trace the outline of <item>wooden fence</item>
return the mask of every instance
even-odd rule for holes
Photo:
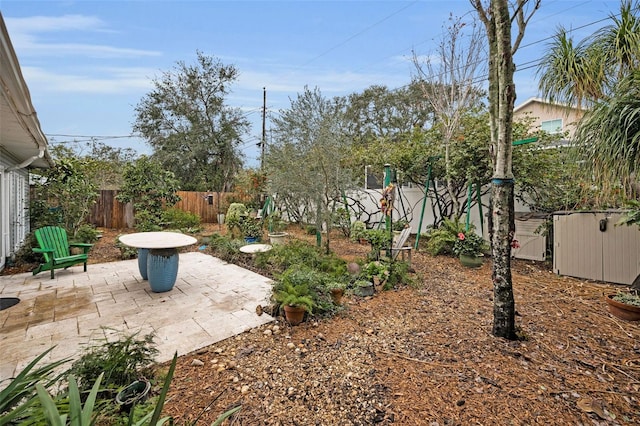
[[[97,201],[90,212],[88,222],[96,226],[115,229],[130,228],[134,227],[134,213],[132,205],[129,203],[124,204],[116,200],[117,190],[101,190]],[[199,215],[203,223],[217,223],[218,203],[222,206],[221,212],[226,214],[226,208],[228,205],[227,199],[234,198],[238,198],[236,193],[194,192],[179,191],[177,193],[181,199],[174,207],[178,209],[193,213]]]

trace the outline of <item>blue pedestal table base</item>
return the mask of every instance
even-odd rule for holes
[[[138,263],[139,271],[144,281],[148,279],[147,268],[147,261],[149,250],[150,249],[143,248],[139,248],[138,251]]]
[[[169,249],[150,249],[147,258],[147,272],[149,284],[152,291],[157,293],[171,291],[176,281],[178,269],[178,251],[174,248]]]

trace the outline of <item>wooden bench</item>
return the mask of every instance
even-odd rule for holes
[[[68,243],[67,233],[63,228],[52,226],[48,226],[37,229],[34,233],[39,246],[31,249],[36,253],[43,254],[44,260],[33,272],[33,276],[42,271],[51,270],[51,279],[54,279],[54,270],[62,268],[66,269],[71,266],[82,263],[84,264],[84,271],[87,271],[88,252],[94,244],[78,243]],[[83,249],[83,254],[71,254],[71,247],[78,247]]]

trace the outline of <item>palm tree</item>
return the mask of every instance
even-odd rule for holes
[[[579,107],[588,106],[611,95],[618,81],[638,67],[640,56],[640,18],[633,13],[639,8],[637,2],[630,0],[622,0],[619,15],[609,15],[612,23],[576,44],[565,29],[560,27],[550,43],[548,52],[541,60],[538,66],[539,88],[542,95],[551,102],[561,102]]]
[[[548,52],[541,61],[538,70],[540,76],[539,89],[546,99],[589,108],[578,124],[574,142],[586,176],[595,179],[603,195],[600,201],[610,201],[609,195],[615,195],[616,188],[622,188],[625,198],[638,198],[637,182],[640,171],[640,106],[638,85],[640,81],[640,17],[635,14],[639,9],[638,1],[622,0],[619,14],[610,16],[612,23],[575,45],[562,27],[555,36]]]
[[[600,184],[603,194],[609,194],[620,186],[627,198],[638,198],[640,194],[640,188],[638,184],[640,169],[640,70],[635,70],[617,83],[611,96],[595,105],[584,117],[579,126],[576,133],[577,146],[580,157],[586,159],[585,163],[590,165],[589,172],[593,174],[594,180]]]

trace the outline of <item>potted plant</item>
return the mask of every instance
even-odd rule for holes
[[[266,218],[266,224],[269,234],[270,241],[272,245],[284,244],[288,234],[284,231],[286,224],[281,218],[280,213],[273,213]]]
[[[374,296],[374,286],[372,282],[361,279],[354,282],[354,292],[359,296],[363,297]]]
[[[352,241],[357,242],[364,245],[367,241],[366,236],[367,230],[366,225],[364,222],[357,220],[352,223],[350,231],[350,237]]]
[[[628,292],[619,292],[616,294],[610,294],[605,299],[608,305],[610,313],[619,318],[630,321],[640,321],[640,292],[637,290],[631,290]]]
[[[311,292],[306,284],[295,283],[287,278],[286,272],[283,276],[281,289],[275,294],[276,301],[280,303],[281,307],[284,311],[286,320],[293,326],[300,324],[304,317],[305,312],[311,313],[315,304],[311,296]]]
[[[262,223],[259,219],[245,215],[240,217],[239,226],[240,230],[244,238],[247,243],[253,243],[257,241],[261,238],[263,230],[262,229]]]
[[[454,244],[452,252],[459,257],[460,261],[464,266],[474,268],[479,267],[483,264],[484,251],[487,250],[487,244],[484,239],[472,231],[466,233],[462,232],[458,233],[458,238]]]
[[[339,281],[331,281],[326,284],[327,288],[330,292],[333,302],[337,305],[341,305],[342,298],[344,294],[346,283]]]

